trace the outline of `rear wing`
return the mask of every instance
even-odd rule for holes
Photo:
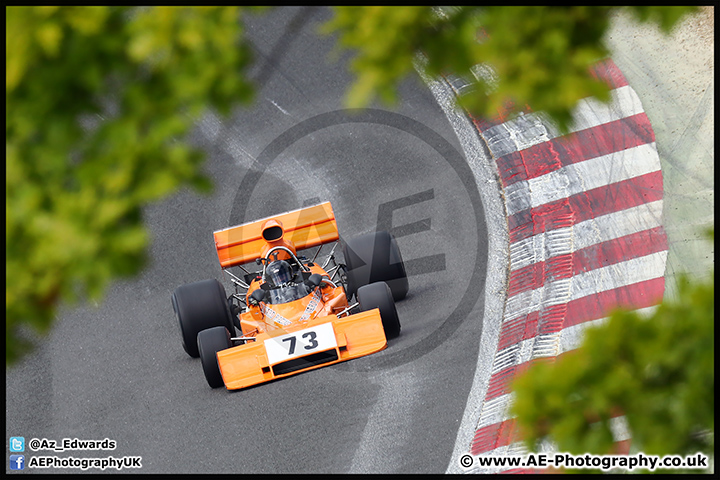
[[[219,260],[223,269],[255,261],[260,257],[263,249],[268,243],[263,234],[263,227],[268,221],[274,220],[281,223],[284,231],[284,239],[291,241],[297,251],[338,240],[339,236],[335,217],[330,202],[326,202],[318,205],[303,208],[217,231],[213,233]]]

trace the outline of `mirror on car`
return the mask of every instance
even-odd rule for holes
[[[319,286],[322,282],[322,275],[315,273],[311,275],[310,275],[306,283],[310,286],[315,287]]]

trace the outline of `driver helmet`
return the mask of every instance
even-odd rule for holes
[[[291,282],[294,276],[291,265],[287,262],[283,260],[275,260],[268,265],[266,269],[266,276],[270,283],[277,287],[285,284]]]

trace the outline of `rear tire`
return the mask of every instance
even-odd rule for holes
[[[231,347],[232,345],[230,333],[225,327],[214,327],[201,331],[197,336],[197,346],[204,374],[208,383],[211,388],[217,388],[225,385],[219,367],[216,353]]]
[[[362,286],[378,282],[386,282],[391,289],[394,300],[401,300],[408,294],[409,286],[405,266],[395,238],[385,230],[367,234],[348,240],[343,248],[344,257],[347,270],[347,287],[346,292],[349,298]]]
[[[234,332],[233,322],[224,287],[217,279],[209,279],[181,286],[176,289],[172,295],[171,300],[179,324],[183,348],[193,358],[200,356],[197,348],[197,334],[206,329],[218,326],[226,327],[230,332]]]
[[[384,282],[377,282],[372,284],[361,286],[357,292],[357,296],[361,311],[367,311],[375,308],[379,308],[385,334],[387,339],[392,339],[399,336],[401,327],[393,296],[390,287]]]

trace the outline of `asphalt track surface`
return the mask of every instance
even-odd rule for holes
[[[101,305],[64,310],[58,317],[54,330],[35,354],[6,375],[6,437],[112,439],[118,443],[115,451],[26,452],[26,456],[45,455],[80,458],[142,456],[142,473],[435,473],[446,471],[474,375],[483,320],[484,287],[488,253],[484,205],[455,133],[427,86],[419,78],[404,83],[397,106],[347,111],[341,100],[352,78],[346,69],[347,57],[331,60],[334,40],[314,33],[330,12],[323,9],[282,8],[248,21],[248,34],[259,58],[253,74],[261,83],[255,103],[222,123],[210,114],[198,126],[192,140],[209,153],[205,168],[216,188],[206,197],[186,190],[146,210],[145,215],[152,238],[149,266],[139,278],[114,285]],[[382,228],[395,233],[409,272],[410,294],[398,304],[403,333],[381,353],[236,392],[208,388],[199,362],[183,352],[169,297],[178,285],[208,278],[221,278],[229,291],[231,283],[222,277],[212,239],[212,231],[321,201],[331,201],[343,239]]]

